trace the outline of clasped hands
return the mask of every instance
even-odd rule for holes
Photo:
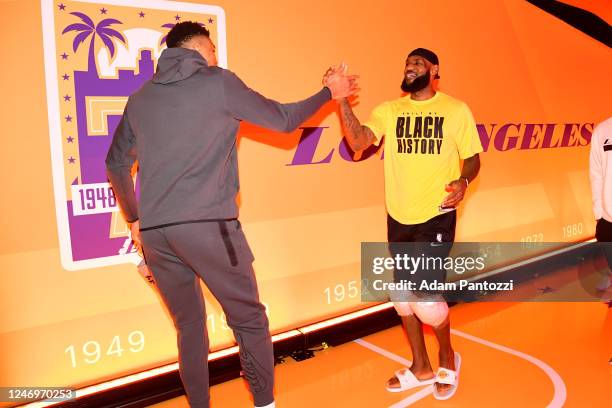
[[[323,77],[322,83],[331,91],[332,99],[339,100],[356,94],[359,90],[357,82],[358,75],[348,75],[348,66],[343,61],[340,65],[329,67]]]

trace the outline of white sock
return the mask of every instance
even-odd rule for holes
[[[261,407],[256,406],[255,408],[273,408],[277,407],[275,405],[275,401],[273,401],[273,402],[265,406],[261,406]]]

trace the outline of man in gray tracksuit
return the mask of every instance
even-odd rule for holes
[[[168,49],[162,51],[155,76],[129,99],[106,158],[108,176],[137,246],[142,242],[145,257],[177,330],[180,374],[191,407],[209,407],[208,358],[209,347],[204,302],[199,280],[203,280],[222,306],[240,348],[240,361],[257,407],[274,407],[273,351],[265,309],[260,302],[252,265],[253,257],[240,226],[235,198],[239,188],[237,161],[236,136],[241,119],[275,130],[289,132],[295,129],[331,98],[338,99],[353,94],[356,89],[355,78],[330,68],[324,78],[324,88],[309,98],[297,103],[282,104],[264,97],[246,86],[234,73],[216,66],[215,48],[206,29],[196,23],[184,22],[176,25],[167,36]],[[137,204],[131,172],[134,161],[138,160],[140,183],[140,199]]]

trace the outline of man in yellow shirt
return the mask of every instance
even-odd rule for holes
[[[437,55],[429,50],[418,48],[411,52],[406,60],[402,89],[407,95],[395,100],[384,102],[374,109],[369,120],[363,126],[356,117],[347,99],[340,100],[340,115],[345,137],[354,151],[361,151],[373,144],[379,144],[385,136],[384,154],[385,193],[389,242],[425,242],[432,246],[443,244],[447,255],[454,240],[456,220],[455,208],[463,198],[469,183],[477,176],[480,166],[479,153],[483,151],[471,111],[465,103],[434,89],[434,80],[439,78],[439,63]],[[434,396],[438,399],[449,399],[457,390],[460,356],[452,348],[450,340],[450,325],[447,302],[416,301],[408,302],[406,298],[393,299],[395,307],[402,320],[413,353],[413,363],[409,369],[398,370],[385,386],[391,392],[397,392],[420,386],[434,383]],[[439,343],[439,369],[435,376],[425,347],[423,333],[423,323],[431,325]],[[428,272],[427,279],[445,280],[446,271]]]

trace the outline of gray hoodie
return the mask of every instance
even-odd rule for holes
[[[107,173],[127,222],[140,221],[140,228],[145,229],[183,223],[237,218],[238,210],[235,200],[239,187],[237,161],[236,136],[240,121],[245,120],[261,126],[279,131],[291,132],[318,110],[331,96],[329,89],[325,88],[309,98],[298,103],[282,104],[266,98],[248,87],[232,72],[218,67],[210,67],[198,52],[182,48],[169,48],[162,52],[155,77],[129,98],[106,158]],[[140,200],[137,204],[131,172],[135,160],[139,160]]]

